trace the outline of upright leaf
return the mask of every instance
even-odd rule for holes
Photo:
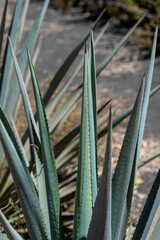
[[[9,37],[9,41],[13,58],[14,63],[16,71],[17,76],[17,80],[19,84],[19,86],[21,93],[23,101],[25,111],[28,124],[29,128],[29,135],[31,155],[31,168],[35,160],[35,148],[33,147],[34,143],[34,139],[32,129],[31,118],[36,130],[36,125],[31,108],[30,102],[28,96],[23,79],[23,77],[17,61],[12,45],[12,44]]]
[[[143,135],[145,124],[147,112],[149,101],[149,99],[151,88],[152,79],[154,67],[155,57],[156,51],[157,39],[158,31],[158,27],[157,25],[154,36],[154,40],[153,44],[151,57],[150,62],[149,68],[146,80],[145,91],[143,102],[141,118],[140,127],[138,142],[137,150],[136,163],[136,170],[138,166],[140,152],[142,141]]]
[[[94,195],[97,190],[96,164],[95,153],[95,137],[94,122],[93,109],[92,88],[91,83],[90,68],[88,62],[88,55],[86,51],[85,56],[84,71],[83,100],[82,107],[81,126],[80,141],[80,145],[78,165],[77,181],[76,200],[75,206],[74,225],[73,239],[86,239],[88,231],[90,221],[92,213],[93,202],[94,196],[92,196],[92,192]],[[95,178],[92,178],[92,173]],[[90,152],[92,148],[93,152]]]
[[[48,5],[50,1],[49,0],[45,0],[42,9],[35,22],[30,32],[26,42],[25,46],[23,50],[19,61],[19,65],[22,72],[23,77],[26,70],[27,64],[27,60],[26,47],[28,47],[29,51],[32,52],[34,52],[33,51],[36,41],[40,27],[47,9]],[[11,111],[9,112],[13,113],[15,104],[16,104],[19,91],[18,86],[17,80],[15,75],[9,89],[9,92],[6,104],[6,111]],[[12,105],[12,110],[11,108]]]
[[[29,64],[31,72],[32,80],[34,91],[36,102],[38,115],[40,131],[41,145],[43,161],[44,165],[45,179],[47,192],[47,196],[49,212],[50,225],[51,233],[51,238],[56,239],[62,239],[61,219],[60,206],[59,190],[58,185],[58,181],[56,169],[52,143],[50,138],[48,125],[40,92],[38,84],[34,70],[29,52],[28,51],[28,56]]]
[[[10,81],[9,77],[10,71],[9,71],[11,66],[12,60],[11,50],[9,45],[8,43],[7,49],[7,53],[5,61],[3,74],[2,78],[2,82],[0,98],[0,103],[3,108],[4,108],[6,103],[8,91]],[[12,41],[12,45],[14,46],[16,41],[16,35],[18,27],[18,22],[19,20],[22,3],[22,0],[18,0],[16,6],[14,13],[10,35],[11,41]]]
[[[134,159],[136,148],[137,142],[140,123],[142,103],[144,94],[144,86],[145,82],[143,80],[134,106],[134,107],[128,126],[120,154],[118,161],[113,179],[112,192],[112,237],[114,240],[118,240],[120,236],[121,229],[123,222],[123,216],[126,206],[125,204],[131,175]]]
[[[146,201],[145,205],[141,214],[140,218],[133,236],[133,240],[141,239],[145,239],[146,236],[150,227],[152,221],[155,213],[160,202],[160,170],[159,170],[156,177],[152,187],[149,195]]]
[[[99,189],[95,203],[95,205],[93,211],[91,222],[89,230],[87,239],[90,240],[95,240],[99,239],[104,240],[111,240],[112,238],[111,225],[111,214],[112,206],[111,208],[112,192],[112,141],[112,125],[111,110],[110,108],[109,127],[107,143],[105,158],[104,166]]]
[[[91,152],[95,151],[95,155],[96,169],[97,167],[97,95],[96,78],[96,71],[95,56],[94,47],[93,36],[93,32],[91,31],[90,37],[89,54],[88,59],[89,57],[89,63],[91,82],[91,86],[92,92],[91,90],[93,102],[93,113],[94,127],[95,143],[91,145],[91,147],[94,146],[94,149],[91,149]],[[93,203],[94,203],[96,195],[97,195],[97,190],[96,192],[91,194],[93,194]],[[95,176],[93,175],[91,176],[93,177],[92,181],[94,181]],[[98,176],[98,169],[97,171],[97,178]]]
[[[87,32],[87,33],[80,42],[73,50],[66,59],[62,65],[59,69],[51,82],[45,95],[43,99],[45,106],[46,106],[57,87],[61,81],[72,64],[82,48],[86,42],[89,37],[90,33],[90,31]],[[101,13],[93,24],[92,27],[93,31],[95,29],[101,18],[105,12],[106,11],[106,7]]]
[[[28,170],[22,155],[20,151],[13,133],[1,108],[0,109],[0,113],[1,117],[0,124],[0,137],[6,156],[15,185],[21,205],[26,221],[29,233],[31,239],[48,239],[46,231],[42,213],[34,186]]]

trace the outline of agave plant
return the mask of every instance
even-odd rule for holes
[[[20,201],[29,234],[30,239],[63,239],[63,228],[60,205],[60,198],[76,192],[73,239],[123,239],[125,232],[131,201],[134,182],[139,160],[139,156],[149,96],[156,92],[159,87],[150,92],[155,54],[157,33],[156,29],[150,66],[146,80],[143,79],[135,105],[127,110],[118,118],[111,121],[111,109],[108,126],[97,134],[97,127],[103,123],[108,118],[108,114],[97,122],[97,113],[101,112],[108,102],[97,111],[96,102],[96,78],[128,38],[142,19],[127,33],[109,58],[105,60],[97,70],[95,66],[94,47],[92,32],[88,32],[84,38],[69,56],[55,76],[42,100],[36,76],[30,54],[34,46],[40,25],[49,1],[45,1],[43,8],[35,23],[27,41],[28,50],[24,49],[19,64],[15,55],[17,34],[22,31],[17,31],[18,16],[23,1],[17,1],[15,12],[12,23],[9,40],[4,58],[1,79],[1,108],[0,112],[1,120],[0,135],[3,147],[13,179],[18,198],[14,196],[15,202]],[[54,114],[48,124],[47,120],[73,80],[83,63],[82,61],[75,71],[53,99],[49,102],[52,95],[90,35],[89,50],[85,50],[83,84],[76,89],[67,100]],[[150,194],[145,208],[137,228],[134,240],[148,235],[156,234],[158,222],[154,217],[157,210],[159,182],[158,174]],[[83,85],[83,100],[81,124],[74,129],[68,134],[53,148],[50,136],[50,132],[54,134],[57,128],[73,109],[82,92]],[[113,127],[132,112],[132,114],[116,169],[112,181],[111,154],[111,132]],[[59,196],[59,190],[57,174],[57,170],[72,159],[78,152],[79,145],[79,159],[78,164],[77,187],[74,183],[61,190],[61,196]],[[18,96],[18,83],[20,88],[28,124],[28,130],[21,141],[16,131],[13,118],[14,114],[10,117],[9,112],[13,112],[17,105],[13,96]],[[98,188],[97,159],[97,139],[104,135],[108,130],[108,139],[104,169],[99,187]],[[10,197],[6,194],[13,192],[13,184],[9,184],[9,169],[1,181],[1,198],[5,215],[13,214],[14,206],[10,205],[6,208],[6,200]],[[37,113],[34,117],[24,81],[24,74],[28,59],[37,108]],[[0,221],[9,239],[21,239],[20,235],[14,230],[1,212]],[[12,80],[7,69],[12,69],[12,57],[17,75]],[[93,31],[103,13],[92,26]],[[72,180],[76,178],[76,168],[72,173]],[[5,233],[1,231],[1,238],[5,239]],[[1,32],[4,33],[4,22],[1,26]],[[28,147],[30,150],[30,157],[26,154]],[[29,147],[27,145],[27,136],[29,136]],[[25,5],[25,12],[28,6],[29,1]],[[38,117],[39,131],[36,121]],[[2,18],[5,19],[5,10]],[[66,182],[70,182],[69,176]]]

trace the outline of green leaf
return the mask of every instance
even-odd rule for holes
[[[9,69],[11,68],[12,59],[11,50],[9,45],[8,43],[7,49],[7,53],[5,61],[3,74],[2,78],[2,82],[0,98],[0,103],[3,108],[4,108],[7,100],[7,96],[9,88],[10,79],[10,73]],[[12,45],[14,46],[16,41],[16,35],[18,27],[18,23],[20,15],[20,13],[22,5],[22,0],[18,0],[16,6],[14,13],[10,35],[11,41],[12,41]],[[9,108],[8,110],[10,110]]]
[[[17,47],[18,45],[18,44],[20,41],[22,37],[22,32],[23,32],[26,19],[29,6],[30,2],[30,0],[25,0],[25,3],[24,1],[21,17],[19,27],[19,31],[16,33],[18,34],[17,39]]]
[[[111,214],[112,206],[111,208],[112,194],[112,125],[111,110],[110,108],[109,127],[107,143],[105,158],[104,166],[99,189],[95,203],[89,230],[87,239],[90,240],[105,239],[110,240],[112,239],[111,226]]]
[[[154,182],[149,195],[146,201],[145,205],[141,214],[140,218],[133,236],[133,240],[142,239],[146,239],[146,237],[150,228],[152,222],[155,214],[159,206],[160,200],[160,169],[157,174],[156,178]]]
[[[137,143],[139,128],[140,124],[141,112],[142,104],[144,93],[144,84],[145,84],[144,80],[143,80],[138,94],[130,120],[128,126],[120,154],[118,161],[113,179],[112,188],[112,238],[115,240],[119,239],[121,232],[121,228],[123,224],[123,216],[126,206],[125,204],[129,185],[130,180],[132,171],[135,154]]]
[[[157,209],[156,213],[154,217],[153,224],[155,226],[151,226],[150,230],[151,228],[151,233],[149,231],[149,234],[148,234],[151,240],[155,240],[159,238],[160,232],[160,204],[159,207]],[[151,238],[150,236],[151,235]]]
[[[74,220],[74,224],[73,239],[85,239],[87,236],[89,225],[92,213],[92,209],[94,201],[94,196],[91,194],[96,194],[97,190],[96,164],[95,151],[95,135],[94,124],[93,107],[93,103],[92,90],[91,81],[90,68],[88,62],[88,56],[87,51],[85,54],[84,73],[83,99],[82,108],[81,126],[80,141],[80,145],[78,165],[77,184],[75,210]],[[95,179],[91,178],[93,173],[94,178]],[[92,153],[91,151],[92,148]]]
[[[18,234],[10,224],[8,220],[6,218],[2,212],[1,210],[0,213],[0,222],[2,225],[4,229],[7,234],[8,238],[14,240],[22,240],[21,236]]]
[[[94,46],[93,37],[93,33],[91,30],[90,37],[90,41],[88,57],[89,71],[90,76],[91,80],[91,90],[93,109],[93,115],[94,133],[94,138],[90,134],[91,138],[91,150],[92,155],[91,158],[96,164],[96,170],[97,168],[96,177],[93,173],[92,176],[92,181],[93,183],[98,176],[97,161],[97,96],[96,77],[96,72],[95,57]],[[94,191],[94,189],[92,190],[93,206],[96,198],[97,192],[97,187]],[[91,164],[91,167],[93,167],[92,174],[94,171],[95,166]],[[92,139],[95,139],[93,141],[92,143]]]
[[[46,232],[42,214],[39,203],[37,195],[31,178],[26,165],[16,142],[16,140],[4,114],[3,113],[2,109],[0,107],[0,113],[1,117],[0,124],[0,137],[6,156],[15,185],[21,205],[26,221],[29,233],[31,239],[48,239]]]
[[[141,147],[143,135],[145,124],[147,112],[149,101],[149,99],[151,88],[152,79],[154,67],[155,57],[156,51],[157,39],[158,31],[158,27],[157,25],[154,36],[154,40],[153,44],[151,57],[150,62],[148,73],[146,80],[145,91],[143,102],[142,111],[141,117],[140,126],[137,149],[136,164],[136,168],[137,170],[139,159],[139,158]]]
[[[127,211],[123,213],[123,227],[121,227],[121,237],[122,239],[125,234],[125,230],[127,223],[128,218],[130,210],[133,191],[136,174],[139,161],[139,159],[141,147],[143,135],[145,123],[147,112],[148,107],[149,99],[150,92],[152,79],[154,64],[155,59],[156,45],[157,38],[158,28],[156,28],[154,39],[153,47],[152,52],[149,70],[145,85],[144,98],[143,96],[142,109],[140,123],[136,149],[135,154],[133,166],[127,195],[126,207]]]
[[[57,88],[59,84],[72,64],[82,48],[86,42],[90,35],[90,31],[88,31],[88,32],[80,42],[73,50],[66,59],[60,68],[55,75],[48,88],[47,93],[46,91],[45,95],[43,99],[45,107],[46,106],[50,99],[53,94]],[[92,27],[93,31],[95,29],[99,21],[105,12],[106,11],[106,7],[101,13],[93,24]]]
[[[32,57],[33,61],[33,65],[35,65],[39,54],[40,53],[40,49],[42,44],[42,38],[41,36],[36,46],[36,48],[33,54],[33,59]],[[19,111],[20,105],[21,107],[22,98],[20,94],[20,92],[18,98],[17,103],[15,109],[14,115],[14,119],[16,119]],[[25,85],[26,89],[27,89],[30,79],[30,73],[29,68],[25,77]]]
[[[31,160],[31,164],[30,169],[32,168],[33,164],[35,161],[35,149],[33,145],[34,145],[34,139],[32,130],[32,126],[33,123],[35,130],[38,136],[38,133],[36,125],[32,111],[29,99],[25,86],[22,74],[16,58],[12,45],[10,39],[9,40],[9,41],[13,58],[14,63],[16,71],[18,83],[19,83],[19,87],[21,92],[22,97],[25,111],[29,128],[29,136],[30,142]],[[31,125],[31,118],[32,119],[32,123]]]
[[[40,132],[41,144],[42,153],[44,168],[46,186],[47,192],[47,196],[49,212],[50,225],[51,233],[51,238],[56,239],[62,239],[62,234],[60,206],[59,190],[58,185],[58,181],[56,169],[52,143],[50,138],[48,125],[40,92],[39,88],[34,69],[32,64],[31,59],[29,52],[28,51],[28,56],[29,64],[31,72],[32,80],[34,91],[36,102],[39,121]]]
[[[40,27],[47,9],[48,5],[50,1],[49,0],[45,0],[42,9],[33,26],[30,32],[28,37],[23,51],[22,52],[19,62],[19,66],[21,70],[23,77],[27,66],[27,60],[26,47],[28,47],[29,51],[32,52],[34,48],[38,34]],[[13,80],[10,86],[9,92],[6,105],[6,113],[8,109],[12,114],[14,110],[14,107],[16,104],[18,96],[19,91],[16,76],[14,76]],[[11,108],[12,105],[12,110]]]

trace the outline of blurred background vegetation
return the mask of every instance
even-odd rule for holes
[[[139,40],[139,44],[150,49],[152,45],[152,39],[154,30],[156,24],[160,25],[160,0],[152,1],[154,0],[114,0],[110,1],[106,0],[55,0],[51,1],[54,7],[59,8],[63,8],[66,12],[70,11],[71,7],[81,7],[84,12],[88,12],[90,13],[89,17],[92,18],[96,17],[102,9],[106,7],[106,13],[104,17],[109,18],[112,16],[117,17],[120,21],[121,24],[129,27],[143,15],[146,16],[141,27],[138,28],[135,33]],[[158,49],[160,48],[159,44]],[[160,35],[159,38],[160,40]]]

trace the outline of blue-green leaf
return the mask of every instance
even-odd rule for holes
[[[45,106],[46,106],[50,99],[53,94],[57,88],[57,87],[61,81],[72,64],[82,48],[89,37],[90,35],[90,31],[88,31],[86,35],[84,37],[73,50],[66,59],[60,68],[55,75],[49,86],[47,91],[43,99]],[[104,9],[93,24],[92,27],[93,31],[95,29],[99,21],[103,15],[105,13],[106,9]]]
[[[47,196],[49,212],[50,225],[51,233],[51,238],[56,239],[62,239],[62,235],[61,220],[59,191],[57,174],[56,170],[54,153],[53,152],[53,148],[51,140],[49,133],[49,130],[45,112],[39,88],[34,69],[32,64],[31,59],[29,52],[28,51],[28,56],[29,64],[31,72],[32,80],[34,91],[36,102],[38,115],[40,131],[41,145],[42,153],[44,168],[46,186],[47,192]]]
[[[105,159],[100,185],[95,204],[93,211],[93,213],[89,230],[87,239],[90,240],[105,239],[110,240],[112,239],[111,224],[111,214],[112,206],[111,208],[112,194],[112,125],[111,110],[110,108],[109,127],[107,143]]]
[[[92,133],[90,133],[91,138],[91,154],[92,154],[91,158],[93,162],[93,164],[91,164],[91,169],[93,166],[93,170],[91,170],[92,174],[92,182],[96,181],[93,179],[97,179],[98,175],[98,170],[95,171],[97,171],[94,175],[94,167],[95,169],[94,162],[96,165],[96,170],[97,168],[97,99],[96,74],[96,73],[95,54],[94,49],[93,32],[91,30],[90,39],[89,51],[88,55],[89,73],[91,80],[91,92],[93,108],[93,114],[94,132],[94,138],[93,138],[92,137]],[[97,193],[97,187],[94,189],[93,187],[92,191],[93,207]],[[92,142],[92,138],[93,140]]]
[[[95,133],[94,126],[93,105],[92,92],[90,72],[90,68],[88,62],[88,55],[89,54],[85,53],[84,74],[83,96],[82,111],[81,122],[80,145],[78,165],[77,185],[76,196],[74,223],[73,239],[85,239],[87,236],[89,225],[92,213],[93,201],[92,193],[97,191],[96,165],[95,156]],[[92,179],[92,173],[96,177]],[[91,152],[91,144],[92,148],[93,152]]]
[[[3,74],[2,78],[2,82],[0,98],[0,103],[3,108],[4,108],[6,103],[8,91],[10,81],[9,76],[10,78],[10,71],[9,71],[11,67],[12,59],[11,50],[9,45],[8,43],[7,49],[7,53],[5,61]],[[20,15],[20,13],[22,5],[22,0],[18,0],[16,6],[13,19],[12,24],[10,35],[11,41],[12,41],[12,45],[14,46],[16,41],[16,35],[18,27],[18,23]]]
[[[112,190],[112,237],[114,240],[118,240],[120,236],[121,232],[121,228],[123,224],[123,217],[124,211],[126,207],[125,202],[126,204],[126,199],[132,170],[135,154],[137,142],[140,123],[141,113],[142,104],[144,93],[144,84],[145,84],[144,80],[143,80],[138,94],[130,120],[128,126],[120,154],[118,161],[113,179]]]
[[[151,88],[152,79],[154,67],[155,57],[156,51],[157,39],[158,31],[158,27],[157,25],[154,36],[154,40],[153,44],[151,57],[150,62],[149,68],[146,80],[145,91],[143,102],[141,117],[140,125],[140,129],[139,133],[137,149],[136,164],[136,169],[138,166],[139,158],[141,147],[143,135],[145,124],[147,112],[149,101],[149,99]]]
[[[123,213],[123,227],[121,227],[121,237],[122,239],[125,234],[125,229],[126,227],[129,214],[131,205],[131,201],[133,192],[134,185],[137,169],[139,161],[139,158],[142,141],[145,123],[147,112],[148,107],[149,99],[150,92],[152,79],[154,64],[155,59],[156,45],[157,38],[158,28],[156,28],[154,39],[153,47],[152,52],[151,58],[150,65],[147,78],[146,81],[144,95],[142,105],[141,117],[140,121],[139,132],[138,136],[136,149],[135,153],[134,162],[131,175],[130,181],[128,189],[127,197],[126,206],[127,211]]]
[[[25,86],[22,74],[17,61],[12,45],[12,44],[9,37],[9,41],[13,58],[14,63],[16,71],[17,76],[17,80],[19,84],[19,86],[21,93],[23,101],[25,111],[29,128],[29,137],[30,141],[31,159],[31,168],[35,160],[35,148],[33,147],[34,143],[34,139],[32,129],[31,118],[36,130],[36,124],[33,115],[30,103],[27,92]]]
[[[2,212],[1,210],[0,213],[0,223],[2,224],[3,228],[5,231],[9,239],[16,240],[22,240],[21,236],[18,234],[10,224],[8,220],[6,218]]]
[[[33,183],[28,170],[18,146],[15,138],[13,133],[1,108],[0,109],[0,114],[1,118],[0,123],[0,137],[6,156],[8,163],[15,185],[21,205],[26,221],[29,233],[31,239],[48,239],[43,218],[38,199]]]
[[[34,48],[38,34],[40,27],[47,9],[48,5],[50,1],[49,0],[45,0],[44,4],[41,11],[34,24],[30,32],[28,37],[24,48],[19,61],[19,66],[21,70],[23,77],[27,66],[27,60],[26,47],[28,47],[29,51],[32,52]],[[16,77],[15,75],[9,89],[9,92],[6,104],[6,111],[8,110],[13,113],[15,105],[17,100],[19,91]],[[12,110],[11,108],[12,105]]]

